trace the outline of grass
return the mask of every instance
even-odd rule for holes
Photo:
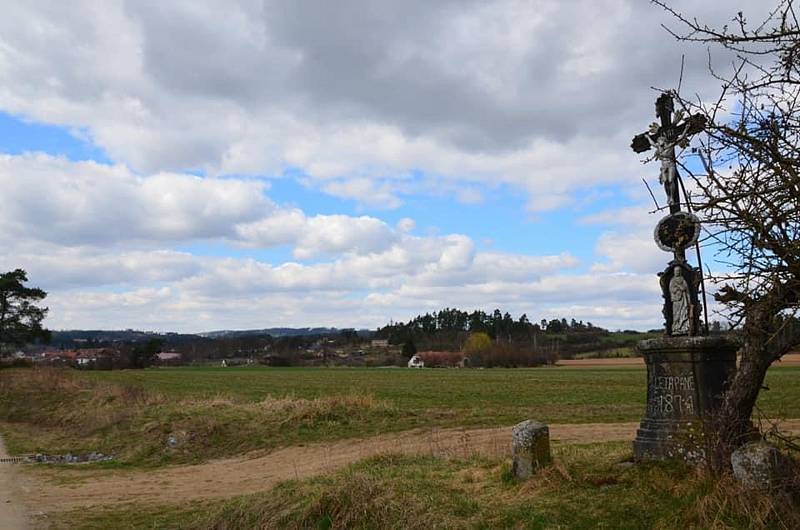
[[[553,368],[469,370],[436,369],[429,370],[355,368],[282,368],[248,367],[232,368],[201,367],[197,368],[172,368],[138,371],[94,372],[86,375],[99,381],[141,385],[145,388],[176,397],[210,397],[222,395],[255,402],[269,396],[291,395],[308,399],[339,394],[365,394],[391,403],[410,417],[401,421],[403,428],[418,426],[483,426],[506,425],[531,417],[550,423],[576,423],[635,421],[641,418],[646,395],[646,370],[638,367],[603,368]],[[800,413],[800,367],[776,367],[769,370],[766,383],[769,390],[762,391],[759,406],[766,415],[777,417],[797,417]]]
[[[307,480],[284,482],[267,492],[184,508],[131,506],[109,510],[60,514],[57,519],[70,528],[181,528],[203,530],[231,530],[257,528],[384,529],[463,528],[710,528],[793,528],[800,523],[800,506],[795,498],[744,492],[728,479],[716,480],[681,465],[659,463],[630,465],[630,444],[600,443],[588,445],[555,445],[554,450],[555,464],[522,483],[511,478],[507,460],[486,458],[450,459],[388,455],[369,459],[335,473]]]
[[[311,399],[268,396],[259,401],[239,401],[225,397],[169,399],[161,393],[136,386],[97,382],[75,372],[55,369],[17,371],[0,379],[0,416],[9,426],[4,433],[9,449],[17,453],[78,453],[98,450],[116,455],[116,461],[100,466],[111,467],[129,465],[150,466],[171,463],[189,463],[233,454],[320,439],[340,438],[356,432],[387,427],[399,413],[392,405],[368,395],[333,395]],[[166,444],[171,436],[174,444]]]
[[[118,456],[113,465],[154,465],[199,461],[209,458],[306,442],[365,436],[420,427],[483,426],[509,425],[530,417],[549,423],[621,422],[639,420],[645,405],[645,372],[644,368],[441,370],[241,367],[237,368],[167,368],[139,371],[79,372],[67,370],[5,370],[0,373],[0,419],[8,423],[3,432],[10,450],[16,453],[41,452],[54,453],[98,450]],[[800,411],[800,367],[771,368],[759,404],[763,414],[773,417],[796,417]],[[175,435],[179,447],[166,448],[167,436]]]

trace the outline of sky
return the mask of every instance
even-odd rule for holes
[[[662,202],[656,167],[629,150],[631,138],[654,121],[655,88],[675,88],[684,62],[681,92],[705,100],[716,98],[720,85],[708,74],[709,49],[676,41],[661,25],[680,27],[660,8],[642,0],[347,1],[44,1],[4,2],[0,30],[0,270],[26,269],[31,284],[46,289],[50,329],[135,329],[190,332],[292,326],[375,327],[446,307],[506,311],[532,319],[573,318],[616,329],[650,329],[663,325],[657,274],[671,258],[652,242],[652,229],[659,218],[641,178],[646,178]],[[759,1],[671,2],[677,9],[711,23],[724,25],[741,9],[758,19]],[[710,51],[718,69],[730,59]]]

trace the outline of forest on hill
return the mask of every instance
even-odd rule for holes
[[[391,323],[376,330],[376,337],[386,339],[392,344],[403,345],[407,351],[462,351],[471,335],[484,334],[490,338],[495,350],[502,350],[507,353],[526,354],[549,359],[570,358],[578,354],[594,352],[600,355],[632,348],[637,341],[661,331],[656,330],[645,333],[631,330],[613,332],[581,320],[561,318],[545,319],[532,323],[525,313],[515,319],[508,313],[496,309],[490,313],[479,310],[468,312],[453,308],[446,308],[439,311],[417,316],[404,323]]]

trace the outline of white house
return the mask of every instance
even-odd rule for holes
[[[178,352],[171,351],[167,352],[161,352],[157,354],[157,360],[162,364],[177,364],[181,362],[182,358],[182,354]]]
[[[75,359],[76,363],[80,366],[86,366],[95,363],[97,359],[96,355],[87,353],[88,354],[78,354]]]
[[[424,366],[424,362],[421,357],[417,356],[419,355],[413,355],[408,362],[408,368],[423,368]]]

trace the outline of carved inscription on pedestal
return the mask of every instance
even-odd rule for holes
[[[652,370],[649,379],[649,397],[647,407],[648,416],[654,419],[676,419],[694,416],[696,412],[695,395],[695,383],[693,374],[672,375],[659,370]]]

